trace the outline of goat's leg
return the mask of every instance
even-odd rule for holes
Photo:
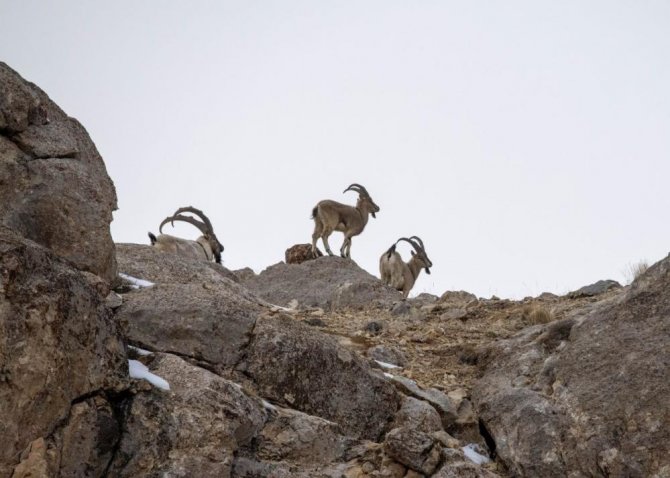
[[[325,228],[325,229],[322,235],[322,241],[326,250],[326,251],[330,256],[334,255],[330,247],[328,242],[328,238],[333,231],[333,230],[329,228]]]
[[[346,256],[346,250],[348,243],[349,245],[350,240],[351,239],[346,236],[345,236],[344,240],[340,249],[340,253],[341,257],[345,258]]]
[[[312,236],[312,253],[314,259],[318,257],[317,247],[317,243],[318,239],[322,236],[323,230],[323,225],[319,219],[316,216],[314,219],[315,223],[315,227]]]
[[[350,258],[350,250],[352,241],[352,237],[348,237],[345,239],[345,243],[343,244],[343,248],[344,250],[346,246],[346,250],[344,252],[343,257]]]

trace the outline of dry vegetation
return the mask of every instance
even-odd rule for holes
[[[620,292],[616,290],[598,296],[572,299],[550,295],[540,298],[518,301],[447,297],[435,302],[422,305],[416,302],[401,316],[386,310],[372,310],[325,312],[319,309],[295,312],[297,318],[337,337],[339,341],[364,355],[368,348],[379,345],[400,349],[407,359],[407,364],[397,373],[415,380],[424,387],[434,387],[448,392],[465,391],[467,395],[479,372],[477,365],[478,350],[495,340],[507,338],[524,328],[587,313],[595,303],[615,297]]]

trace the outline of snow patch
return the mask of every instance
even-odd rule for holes
[[[375,360],[375,362],[384,368],[391,369],[402,368],[398,366],[397,365],[381,361],[377,360]]]
[[[470,443],[462,448],[463,453],[469,460],[478,465],[482,465],[490,462],[490,459],[486,456],[480,453],[481,449],[479,445],[474,443]]]
[[[170,390],[169,383],[164,379],[150,372],[148,368],[143,364],[136,360],[128,360],[129,368],[129,374],[131,378],[141,379],[145,379],[153,385],[164,390]]]
[[[131,288],[136,289],[148,287],[155,285],[154,283],[141,279],[136,278],[122,273],[118,273],[120,277],[131,283]]]
[[[395,376],[389,373],[384,372],[384,376],[388,378],[393,379],[394,377]]]
[[[272,411],[276,411],[278,409],[274,405],[263,399],[262,400],[262,404],[264,407],[264,408]]]

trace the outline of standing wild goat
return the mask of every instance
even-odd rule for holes
[[[321,237],[328,255],[333,255],[328,243],[328,237],[335,231],[343,232],[345,237],[340,251],[341,257],[350,257],[351,237],[361,234],[367,223],[369,214],[376,218],[375,213],[381,210],[374,202],[365,188],[359,184],[353,183],[343,192],[352,191],[357,192],[359,196],[356,206],[354,207],[331,200],[322,200],[312,209],[312,218],[316,224],[312,237],[312,255],[317,258],[317,240]]]
[[[161,234],[157,237],[150,232],[148,233],[152,245],[158,249],[166,252],[175,253],[183,257],[210,261],[214,260],[217,263],[221,263],[221,254],[224,249],[223,245],[219,242],[213,230],[212,224],[202,211],[189,206],[180,208],[172,215],[163,220],[158,228]],[[181,221],[189,223],[195,226],[202,232],[202,236],[198,237],[195,241],[180,238],[162,233],[162,227],[169,222],[174,226],[174,221]],[[180,213],[191,213],[198,216],[201,221],[190,216],[183,215]]]
[[[403,299],[407,298],[419,275],[422,268],[425,268],[427,274],[431,274],[429,268],[433,265],[426,253],[422,240],[418,236],[413,236],[408,239],[403,237],[399,239],[380,257],[380,269],[381,279],[384,284],[403,292]],[[411,259],[405,264],[400,255],[396,250],[396,244],[401,241],[406,241],[414,248]]]

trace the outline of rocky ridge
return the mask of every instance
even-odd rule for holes
[[[0,300],[0,428],[0,477],[158,477],[321,477],[670,476],[667,433],[670,417],[665,398],[669,375],[670,311],[666,293],[670,284],[670,258],[662,260],[625,289],[606,281],[561,297],[550,294],[518,301],[478,298],[466,292],[447,292],[440,297],[423,294],[407,301],[349,260],[329,256],[304,261],[305,247],[294,249],[295,264],[278,264],[257,275],[248,270],[234,273],[219,265],[197,262],[158,252],[148,246],[111,244],[108,227],[116,196],[101,159],[81,126],[56,107],[41,90],[0,64]],[[68,212],[48,214],[48,201]],[[68,192],[59,175],[66,171]]]

